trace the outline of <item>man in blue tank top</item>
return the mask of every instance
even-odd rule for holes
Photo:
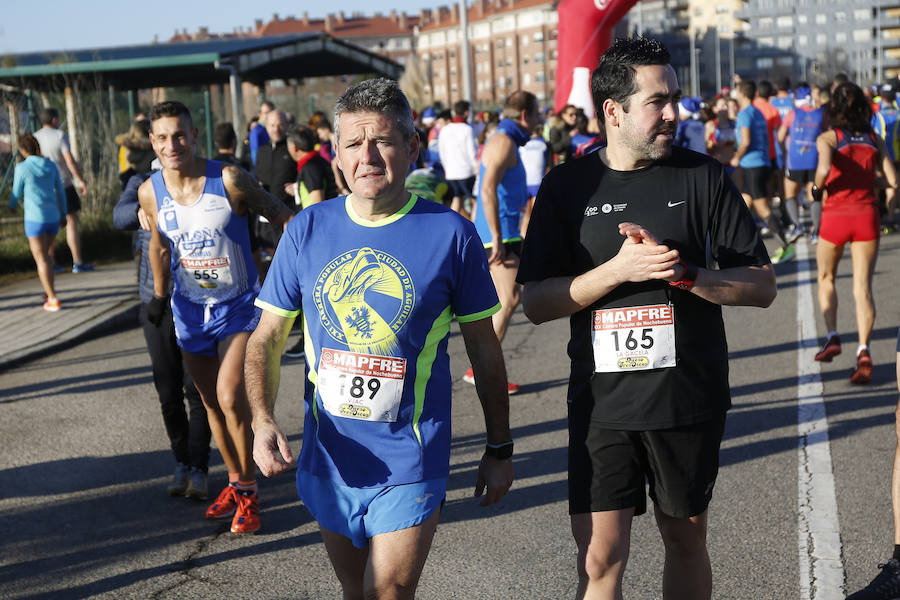
[[[187,108],[181,102],[162,102],[151,109],[151,143],[164,168],[139,187],[138,195],[151,235],[148,253],[154,281],[154,297],[148,304],[148,319],[158,327],[167,306],[171,305],[177,339],[187,367],[205,405],[211,431],[228,470],[229,483],[206,512],[207,519],[232,518],[232,533],[249,533],[259,529],[258,502],[253,461],[249,409],[243,383],[243,362],[246,343],[258,317],[252,304],[259,288],[257,271],[252,258],[247,221],[248,208],[283,226],[293,216],[289,208],[267,193],[242,169],[194,155],[197,132]],[[168,295],[170,275],[174,281],[174,294]]]
[[[479,380],[478,390],[485,416],[487,445],[478,470],[475,496],[488,492],[482,506],[498,501],[513,483],[512,446],[503,356],[489,317],[499,309],[482,244],[472,224],[446,206],[419,198],[404,189],[405,175],[421,150],[408,102],[395,81],[373,78],[349,88],[337,101],[335,115],[336,158],[352,194],[305,208],[286,229],[256,303],[264,311],[247,347],[245,370],[253,418],[254,456],[263,475],[273,476],[292,468],[293,455],[273,416],[279,378],[280,356],[295,318],[302,315],[306,337],[305,421],[296,478],[298,493],[317,522],[345,598],[412,598],[433,538],[449,475],[451,379],[447,346],[454,314]]]
[[[493,316],[493,325],[498,339],[502,343],[511,317],[520,301],[520,287],[515,280],[518,268],[522,241],[520,230],[521,213],[528,200],[526,173],[518,151],[530,139],[530,132],[541,122],[537,98],[528,91],[516,91],[506,99],[503,109],[503,117],[496,132],[489,137],[484,146],[479,166],[476,214],[474,222],[486,252],[493,281],[501,302],[501,309]],[[474,374],[471,367],[464,376],[465,381],[475,384]],[[518,393],[519,385],[508,383],[509,394]]]
[[[784,118],[778,133],[779,146],[785,145],[785,174],[784,183],[786,211],[794,227],[788,235],[790,239],[795,232],[803,232],[799,214],[798,194],[802,190],[803,198],[812,201],[811,193],[818,160],[816,141],[823,128],[824,108],[812,106],[810,89],[804,85],[798,85],[796,92],[796,109],[790,111]],[[813,237],[818,235],[817,221],[814,220]]]

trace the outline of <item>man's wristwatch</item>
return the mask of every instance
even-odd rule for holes
[[[493,444],[487,443],[485,449],[485,455],[502,460],[512,458],[514,447],[514,441],[510,441],[499,444]]]
[[[698,273],[698,268],[689,264],[680,259],[678,263],[683,269],[683,273],[680,280],[669,282],[669,285],[684,290],[690,290],[695,283]]]

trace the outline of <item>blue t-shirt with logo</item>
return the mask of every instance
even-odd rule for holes
[[[747,151],[740,160],[740,166],[744,168],[754,168],[770,166],[769,155],[769,145],[767,124],[765,118],[760,111],[751,105],[738,112],[736,127],[737,144],[740,145],[742,141],[742,128],[748,128],[750,133],[750,145]]]
[[[469,322],[490,317],[500,306],[489,272],[483,245],[472,223],[440,204],[421,199],[413,194],[407,204],[395,214],[373,223],[356,215],[349,196],[308,207],[287,225],[256,303],[262,309],[286,317],[297,317],[302,307],[306,354],[305,417],[299,469],[341,485],[360,488],[388,486],[444,477],[449,475],[451,395],[452,382],[447,349],[451,321]]]

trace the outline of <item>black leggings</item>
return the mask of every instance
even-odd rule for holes
[[[158,394],[165,426],[176,461],[207,471],[209,461],[211,433],[208,423],[206,409],[183,363],[181,352],[177,345],[171,310],[167,307],[159,327],[154,326],[147,318],[147,304],[142,304],[139,317],[151,359],[154,384]],[[188,413],[185,409],[184,398],[187,398]]]

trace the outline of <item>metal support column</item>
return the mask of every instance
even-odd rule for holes
[[[461,44],[461,62],[463,82],[463,98],[474,105],[469,40],[468,31],[467,8],[465,0],[459,0],[461,35],[462,39]],[[473,111],[469,111],[469,119],[471,122]]]
[[[210,92],[208,87],[205,87],[203,95],[204,99],[204,114],[206,133],[206,142],[207,152],[206,157],[210,159],[213,155],[212,124],[211,111]]]
[[[116,132],[115,105],[115,91],[113,86],[109,84],[108,89],[109,120],[110,129],[110,133],[114,135]]]
[[[136,94],[136,90],[129,90],[127,94],[128,101],[129,123],[133,123],[134,121],[136,110],[136,100],[135,98]]]

